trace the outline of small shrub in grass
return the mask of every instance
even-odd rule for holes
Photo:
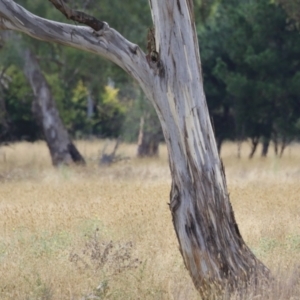
[[[101,274],[101,278],[104,278],[97,288],[90,294],[83,299],[89,299],[93,297],[101,299],[108,296],[109,285],[108,287],[109,279],[122,273],[140,267],[141,261],[137,258],[133,257],[133,244],[131,241],[123,243],[122,242],[106,241],[101,240],[99,233],[99,229],[97,228],[86,242],[83,248],[79,253],[71,252],[68,259],[81,271],[90,271]]]
[[[100,271],[108,275],[113,275],[118,274],[127,270],[136,268],[140,265],[141,261],[137,258],[132,257],[133,243],[130,241],[125,243],[110,241],[102,241],[99,236],[99,229],[97,228],[87,241],[84,247],[80,253],[70,252],[69,260],[75,264],[77,268],[82,269],[89,269],[95,271]]]

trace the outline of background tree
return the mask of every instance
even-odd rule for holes
[[[250,1],[233,1],[221,2],[213,16],[200,31],[200,40],[205,41],[201,46],[204,64],[204,77],[207,83],[206,88],[212,115],[225,111],[224,107],[230,112],[236,126],[236,137],[250,138],[252,142],[251,158],[253,156],[259,142],[263,143],[262,155],[266,156],[270,140],[275,138],[283,143],[288,135],[290,140],[299,137],[295,129],[299,115],[299,89],[295,88],[295,82],[299,82],[299,58],[298,53],[300,45],[300,38],[298,32],[292,30],[287,22],[287,16],[281,7],[264,0]],[[216,121],[216,135],[230,127],[229,125],[221,126]],[[227,138],[233,138],[234,135],[227,134]]]
[[[63,124],[60,117],[53,98],[52,95],[51,90],[45,78],[40,69],[36,58],[30,50],[26,49],[24,52],[24,61],[25,59],[24,72],[31,86],[34,94],[34,98],[32,108],[35,115],[41,127],[51,155],[53,165],[56,166],[64,164],[68,164],[72,161],[83,164],[85,163],[83,158],[69,137],[68,133]]]
[[[36,132],[42,132],[45,139],[51,155],[53,165],[57,166],[63,164],[67,164],[72,161],[81,163],[85,163],[83,158],[69,137],[67,132],[61,120],[54,101],[52,95],[50,88],[39,66],[39,64],[33,52],[28,48],[26,46],[18,36],[10,34],[5,34],[1,36],[5,39],[9,39],[13,40],[15,49],[10,46],[10,50],[17,55],[17,59],[22,67],[26,78],[30,84],[32,91],[30,95],[33,100],[31,102],[31,107],[40,129]],[[17,103],[18,107],[23,104]]]

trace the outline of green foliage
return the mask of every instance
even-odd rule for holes
[[[9,134],[5,138],[5,140],[17,140],[15,139],[29,140],[31,141],[36,139],[40,136],[40,132],[39,128],[32,115],[31,106],[33,96],[32,92],[29,87],[23,74],[16,66],[12,65],[7,69],[6,74],[11,80],[8,89],[3,89],[3,96],[5,100],[5,104],[8,116]]]
[[[99,131],[102,136],[112,136],[117,137],[120,133],[126,111],[125,105],[119,100],[118,96],[119,90],[109,85],[104,87],[104,92],[100,95],[101,102],[97,104],[98,118],[100,120],[97,125]]]
[[[288,16],[288,21],[291,28],[295,27],[298,29],[300,29],[300,0],[276,0],[275,2],[279,3],[283,8],[286,12]]]
[[[91,131],[92,124],[92,120],[87,117],[87,104],[88,90],[83,83],[81,79],[75,87],[72,92],[72,96],[68,105],[69,109],[64,111],[62,115],[65,117],[64,119],[67,129],[77,137],[82,136],[85,132],[88,133]]]
[[[201,27],[201,25],[209,19],[213,17],[216,12],[221,0],[194,0],[194,4],[195,16],[198,26]]]
[[[212,115],[217,114],[226,106],[233,114],[236,126],[237,135],[244,138],[249,137],[261,137],[269,139],[273,133],[282,138],[288,135],[292,138],[297,138],[296,123],[299,118],[300,110],[299,105],[300,101],[299,76],[298,71],[300,63],[299,57],[300,41],[299,33],[288,27],[287,16],[282,8],[266,0],[246,1],[233,1],[225,1],[219,6],[214,18],[207,22],[206,27],[200,31],[201,50],[204,69],[204,81],[208,102]],[[223,126],[215,128],[217,136],[227,129]]]
[[[119,102],[118,97],[119,90],[110,86],[105,86],[104,91],[104,93],[102,95],[102,107],[104,111],[105,109],[105,113],[108,117],[112,117],[116,112],[120,114],[125,113],[125,106],[124,106]]]

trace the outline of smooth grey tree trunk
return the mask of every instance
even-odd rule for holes
[[[51,92],[50,88],[35,56],[31,50],[25,49],[23,53],[24,62],[24,73],[32,88],[34,95],[32,109],[35,116],[42,129],[47,145],[49,149],[53,165],[57,166],[65,164],[69,164],[72,162],[83,164],[85,163],[84,159],[79,152],[71,140],[66,129],[65,128],[61,119]]]
[[[148,54],[144,53],[137,45],[131,43],[104,22],[98,22],[94,29],[58,23],[40,18],[31,14],[10,0],[1,0],[0,5],[0,22],[2,28],[17,30],[37,38],[52,42],[57,42],[99,54],[119,65],[138,82],[148,98],[154,106],[159,118],[168,149],[172,183],[170,198],[170,207],[174,225],[184,263],[203,299],[220,299],[220,294],[226,291],[232,292],[253,282],[259,283],[262,278],[269,278],[269,271],[253,254],[241,237],[229,199],[223,167],[218,154],[204,93],[197,36],[193,16],[193,2],[189,0],[149,0],[155,29],[148,38]],[[72,12],[68,10],[68,19]]]

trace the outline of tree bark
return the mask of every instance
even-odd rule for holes
[[[146,55],[135,45],[129,42],[106,24],[98,32],[88,28],[57,23],[42,19],[32,15],[10,0],[1,0],[0,5],[0,14],[2,27],[21,31],[40,39],[62,43],[100,54],[121,66],[130,75],[135,78],[155,108],[159,118],[168,149],[172,183],[170,198],[170,207],[182,257],[195,285],[203,299],[214,299],[227,289],[230,293],[252,281],[258,282],[262,278],[268,278],[270,272],[254,255],[244,242],[240,234],[229,199],[223,167],[218,154],[204,93],[197,37],[193,16],[193,5],[191,0],[149,0],[155,31]]]
[[[39,64],[34,54],[27,48],[23,53],[25,63],[24,66],[24,73],[31,86],[34,93],[34,97],[32,107],[33,112],[42,129],[47,145],[49,149],[53,165],[57,166],[65,164],[70,164],[72,161],[76,163],[85,164],[84,159],[71,140],[66,129],[65,128],[59,114],[49,86],[39,66]]]
[[[190,273],[196,287],[204,299],[210,299],[215,297],[214,293],[219,289],[223,290],[226,288],[234,290],[241,282],[248,282],[251,277],[257,278],[269,272],[266,268],[253,254],[244,242],[238,229],[229,199],[223,167],[219,158],[205,98],[196,31],[193,18],[193,8],[192,1],[187,0],[169,1],[164,5],[159,1],[150,1],[156,34],[157,50],[164,66],[165,74],[156,77],[155,86],[149,94],[149,89],[144,91],[155,104],[162,126],[169,152],[169,159],[172,178],[171,200],[170,205],[175,229],[179,242],[182,255],[186,266]]]

